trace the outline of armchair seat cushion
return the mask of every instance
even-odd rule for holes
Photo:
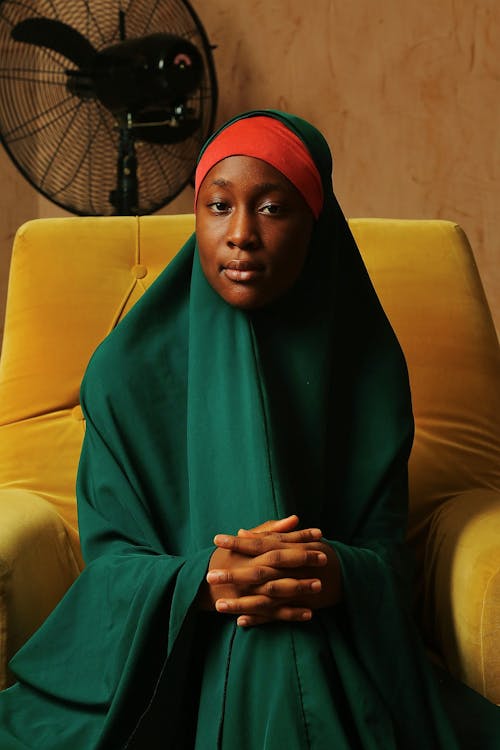
[[[424,568],[424,628],[431,643],[442,654],[449,669],[458,677],[494,702],[500,704],[500,651],[498,647],[500,616],[500,493],[493,490],[479,489],[467,491],[449,499],[433,515],[427,540]]]
[[[18,489],[0,489],[0,589],[0,689],[6,687],[10,679],[7,669],[8,655],[12,655],[41,624],[57,604],[82,568],[82,561],[68,532],[68,528],[48,501],[34,493]]]
[[[27,417],[21,420],[3,424],[0,429],[0,475],[3,479],[1,485],[2,489],[21,489],[46,499],[65,521],[75,549],[79,548],[77,513],[75,498],[75,478],[76,466],[84,434],[85,425],[80,405],[76,405]]]

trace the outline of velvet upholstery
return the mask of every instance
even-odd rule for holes
[[[500,407],[500,354],[494,328],[467,239],[460,228],[449,221],[353,219],[350,223],[378,293],[399,338],[408,361],[416,423],[416,436],[410,464],[410,541],[417,555],[418,615],[426,642],[452,673],[495,702],[500,703]],[[193,228],[193,215],[177,216],[48,219],[29,222],[19,229],[14,242],[0,373],[0,687],[9,683],[7,660],[46,617],[83,566],[78,541],[74,484],[84,427],[79,401],[79,385],[87,362],[95,346],[117,324],[172,257]]]

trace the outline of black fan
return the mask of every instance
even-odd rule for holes
[[[53,202],[74,213],[86,215],[148,214],[170,202],[190,182],[200,146],[212,130],[217,100],[217,86],[211,48],[198,17],[186,0],[0,0],[0,137],[12,160],[34,187]]]

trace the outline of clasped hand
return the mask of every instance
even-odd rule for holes
[[[237,536],[218,534],[213,541],[217,547],[211,558],[205,584],[200,594],[200,607],[226,614],[237,615],[237,625],[248,627],[274,621],[309,621],[313,615],[313,610],[334,604],[340,599],[341,587],[340,565],[335,551],[321,540],[322,530],[313,528],[297,530],[299,520],[296,515],[284,519],[269,521],[251,530],[240,530]]]

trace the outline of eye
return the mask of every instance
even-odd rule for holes
[[[229,208],[229,203],[222,201],[214,201],[210,203],[209,202],[208,207],[213,213],[218,214],[222,214],[228,212]]]
[[[279,204],[272,203],[268,203],[264,205],[259,209],[260,212],[265,214],[274,216],[279,214],[282,210]]]

